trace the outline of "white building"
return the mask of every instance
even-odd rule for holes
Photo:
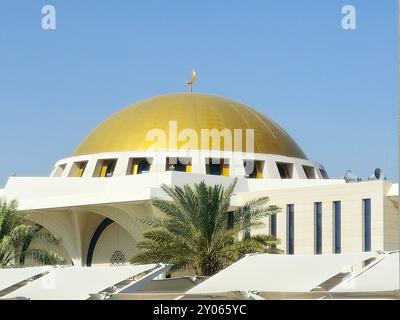
[[[254,231],[275,234],[282,242],[280,248],[290,254],[326,254],[399,249],[398,185],[384,180],[348,183],[343,179],[329,179],[327,172],[322,165],[309,160],[292,138],[272,120],[242,104],[228,99],[202,94],[181,93],[152,98],[133,105],[115,114],[98,126],[78,147],[72,157],[57,161],[49,177],[11,177],[4,188],[0,190],[0,196],[9,200],[18,199],[20,211],[29,211],[29,218],[62,239],[60,250],[76,266],[117,263],[130,259],[137,251],[135,245],[142,237],[142,227],[137,220],[138,216],[160,214],[151,204],[151,197],[164,197],[160,184],[175,185],[193,184],[204,180],[208,184],[230,184],[235,176],[239,178],[231,206],[239,206],[249,199],[264,196],[270,197],[270,203],[283,209],[280,213],[267,219],[265,227]],[[223,137],[221,145],[207,136],[205,130],[217,129]]]

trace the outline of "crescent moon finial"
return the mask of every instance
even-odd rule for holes
[[[193,85],[197,78],[197,73],[195,69],[192,69],[192,77],[190,81],[187,81],[187,86],[188,84],[190,93],[194,92],[193,91]]]

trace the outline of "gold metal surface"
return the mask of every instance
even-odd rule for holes
[[[147,99],[132,105],[114,114],[102,123],[86,137],[74,152],[74,156],[108,152],[135,151],[146,151],[153,145],[154,141],[145,141],[149,130],[157,128],[164,131],[169,142],[169,121],[177,121],[178,131],[187,128],[194,129],[201,138],[201,129],[230,129],[233,134],[233,129],[242,129],[243,144],[246,140],[245,129],[254,129],[254,153],[274,154],[307,159],[304,153],[291,137],[271,119],[252,109],[243,104],[221,97],[203,94],[177,93]],[[180,151],[186,143],[179,141],[177,146]],[[200,142],[198,149],[202,149]]]

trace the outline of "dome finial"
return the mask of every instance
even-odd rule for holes
[[[190,81],[187,81],[187,86],[188,84],[190,93],[194,92],[193,91],[193,85],[196,80],[197,76],[197,74],[195,70],[193,68],[192,70],[192,77]]]

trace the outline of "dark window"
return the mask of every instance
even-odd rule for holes
[[[230,174],[229,167],[229,163],[227,160],[214,158],[212,159],[207,159],[208,163],[206,165],[206,174],[224,176],[229,176]]]
[[[293,204],[289,204],[288,206],[287,204],[287,254],[294,254],[294,206]]]
[[[106,165],[105,177],[112,177],[115,169],[116,163],[116,161],[110,160],[111,161],[106,161],[104,164],[105,167]]]
[[[324,169],[320,169],[321,174],[324,180],[325,179],[329,179],[329,177],[327,173]]]
[[[277,214],[273,214],[271,215],[270,216],[270,235],[274,236],[275,238],[277,235]]]
[[[233,229],[234,225],[234,212],[228,212],[227,215],[227,229],[229,230]]]
[[[341,252],[341,201],[336,201],[334,202],[333,203],[333,218],[334,238],[334,253],[336,254],[340,254]]]
[[[175,171],[182,172],[186,172],[186,165],[179,162],[176,164],[175,165]]]
[[[364,199],[363,202],[363,249],[366,253],[367,252],[371,251],[371,199]]]
[[[322,203],[320,202],[316,202],[318,203],[314,203],[314,212],[315,232],[315,254],[322,254]]]
[[[166,171],[170,171],[187,172],[191,172],[191,163],[190,159],[172,158],[167,158],[166,167]]]
[[[285,163],[277,163],[277,167],[281,178],[284,179],[292,179],[293,175],[293,164]]]
[[[247,178],[254,179],[263,179],[263,172],[264,162],[262,161],[257,161],[248,160],[244,161],[245,174]]]
[[[152,159],[140,158],[132,158],[130,160],[127,172],[127,175],[136,175],[150,172]]]
[[[96,177],[101,177],[105,178],[112,177],[117,163],[117,159],[110,159],[108,160],[99,160],[96,167],[95,172],[93,176]]]
[[[314,179],[316,178],[315,174],[315,170],[314,167],[303,165],[303,169],[308,180],[309,179]]]
[[[141,161],[138,165],[137,175],[138,174],[140,174],[145,173],[150,171],[151,164],[146,160]]]
[[[221,175],[221,165],[219,164],[214,164],[212,163],[207,165],[207,174],[214,175]]]

